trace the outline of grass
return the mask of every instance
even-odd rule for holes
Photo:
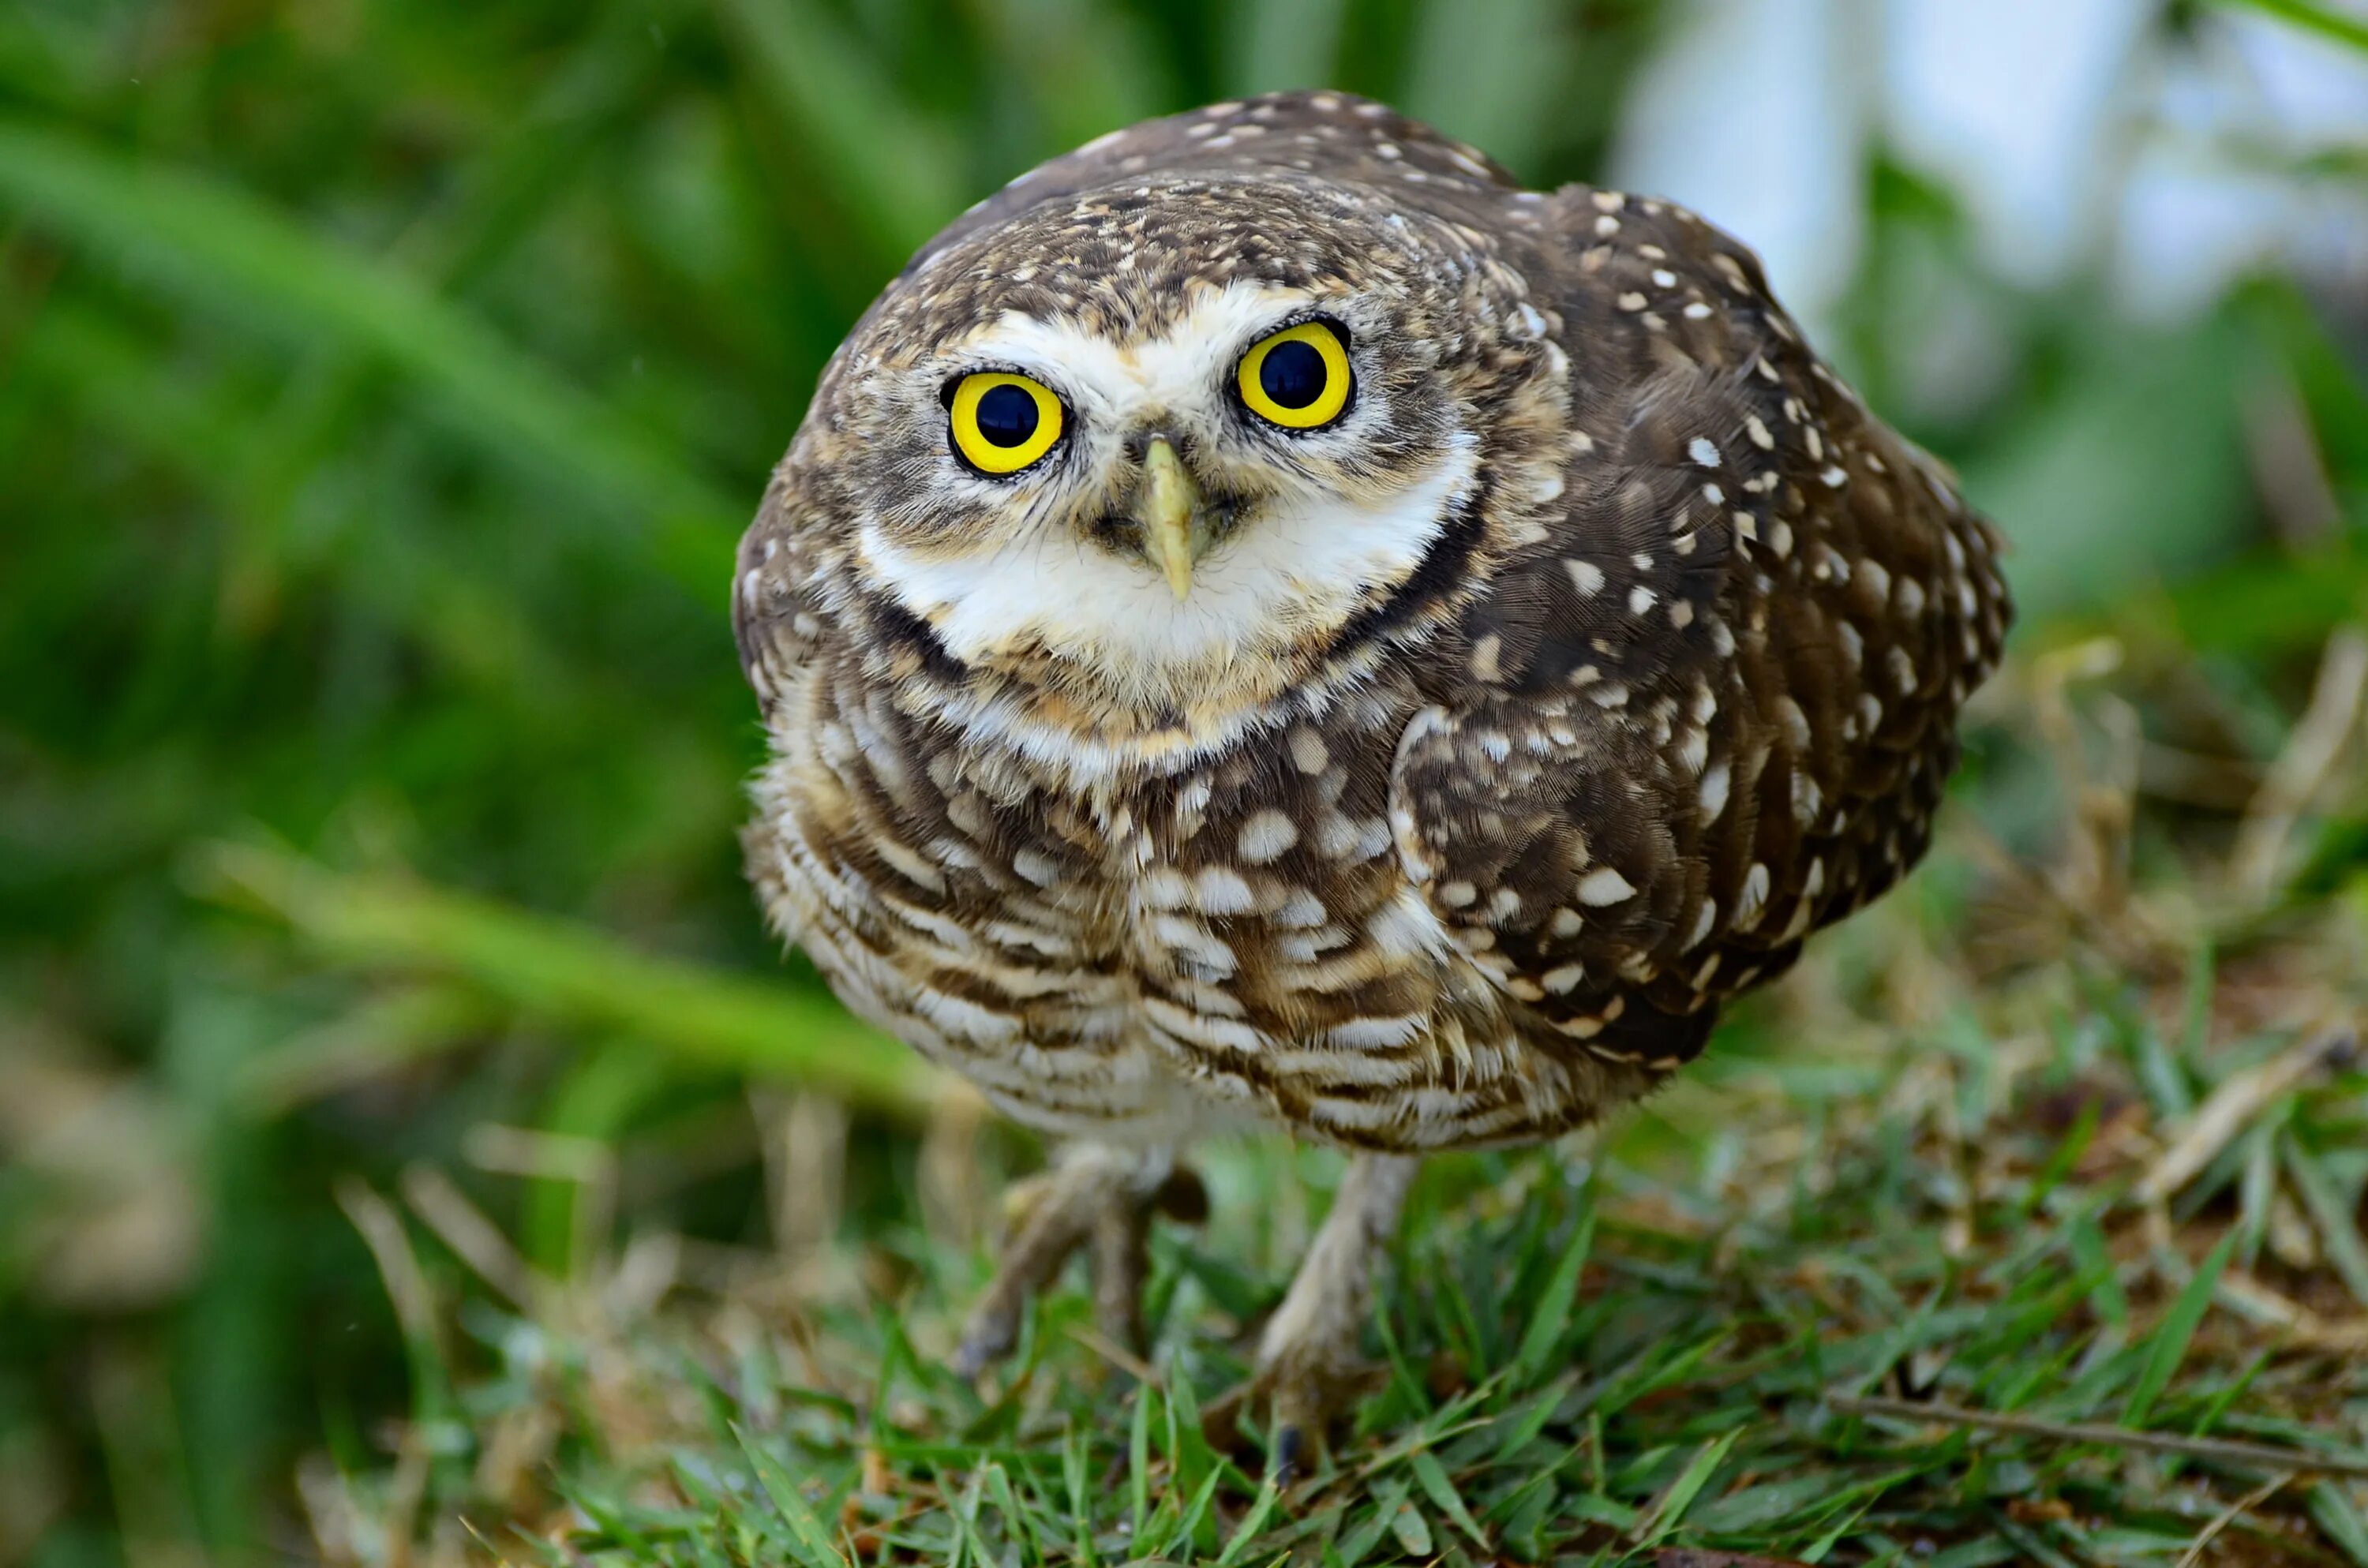
[[[775,1124],[779,1249],[702,1249],[656,1231],[545,1278],[492,1244],[493,1225],[415,1176],[409,1225],[382,1205],[391,1281],[478,1259],[477,1283],[416,1308],[450,1407],[402,1430],[410,1464],[315,1465],[304,1493],[324,1556],[374,1564],[416,1533],[420,1562],[944,1563],[1825,1562],[2129,1564],[2368,1562],[2368,1269],[2362,1269],[2368,1068],[2359,1038],[2353,904],[2239,888],[2221,858],[2187,857],[2127,883],[2114,874],[2150,825],[2089,795],[2062,824],[2055,863],[2021,861],[1962,817],[1941,858],[1893,903],[1843,931],[1676,1090],[1600,1131],[1546,1151],[1435,1160],[1418,1185],[1370,1344],[1381,1381],[1322,1469],[1281,1494],[1263,1480],[1253,1433],[1204,1434],[1201,1410],[1242,1374],[1255,1323],[1277,1301],[1337,1158],[1268,1142],[1206,1152],[1218,1208],[1207,1232],[1163,1231],[1148,1294],[1155,1345],[1148,1365],[1098,1338],[1082,1290],[1042,1301],[1014,1363],[974,1388],[941,1369],[962,1306],[985,1280],[990,1216],[977,1173],[1018,1161],[958,1096],[929,1112],[901,1210],[861,1220],[847,1210],[848,1113],[811,1099]],[[1990,720],[1992,789],[2007,756],[2067,721],[2079,745],[2119,698],[2061,674],[2096,665],[2093,643],[2019,677]],[[2295,824],[2253,816],[2232,841],[2286,840]],[[2283,755],[2304,757],[2327,738],[2304,729]],[[2334,737],[2354,744],[2357,686]],[[2271,863],[2308,863],[2289,840]]]
[[[1868,146],[1860,272],[1819,339],[1877,407],[1952,463],[2019,539],[2020,673],[1987,712],[1942,860],[1724,1035],[1704,1073],[1580,1147],[1432,1168],[1386,1300],[1395,1373],[1328,1478],[1274,1500],[1190,1436],[1293,1261],[1337,1166],[1269,1145],[1208,1151],[1217,1218],[1160,1242],[1155,1391],[1107,1378],[1074,1294],[1047,1304],[1015,1379],[962,1390],[931,1370],[983,1269],[993,1188],[1039,1153],[843,1016],[754,919],[732,845],[758,740],[721,608],[728,552],[829,351],[917,238],[1024,167],[1123,121],[1246,91],[1316,81],[1391,99],[1483,144],[1538,185],[1600,175],[1677,9],[1643,0],[18,0],[0,11],[0,1568],[225,1568],[321,1555],[373,1568],[460,1558],[954,1556],[967,1568],[1088,1556],[1560,1557],[1731,1549],[1879,1561],[1886,1547],[2167,1562],[2284,1468],[2101,1440],[2089,1427],[2337,1453],[2361,1444],[2361,1084],[2355,1069],[2292,1053],[2357,1006],[2368,784],[2347,711],[2368,604],[2368,392],[2357,312],[2274,261],[2184,318],[2133,322],[2093,268],[2044,286],[1996,277],[1955,195]],[[2203,1561],[2359,1561],[2356,1483],[2292,1477],[2223,1525]],[[2238,0],[2167,8],[2146,48],[2209,52],[2238,23],[2359,43],[2338,6]],[[2361,164],[2231,147],[2232,167],[2349,201]]]

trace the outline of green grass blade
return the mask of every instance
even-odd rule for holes
[[[1006,1519],[1008,1538],[1019,1548],[1021,1562],[1043,1560],[1042,1548],[1031,1512],[1021,1504],[1009,1470],[1001,1463],[990,1460],[984,1468],[988,1490]]]
[[[804,1568],[846,1568],[847,1561],[831,1532],[804,1498],[794,1479],[745,1431],[735,1427],[734,1432],[760,1485],[789,1528],[782,1543]]]
[[[1142,1540],[1150,1511],[1150,1482],[1149,1468],[1151,1405],[1157,1393],[1148,1385],[1138,1388],[1131,1420],[1129,1445],[1129,1486],[1132,1509],[1130,1540]]]
[[[2283,1163],[2317,1231],[2328,1260],[2354,1297],[2364,1307],[2368,1307],[2368,1244],[2363,1244],[2359,1222],[2339,1195],[2335,1184],[2317,1159],[2290,1135],[2283,1140]]]
[[[1217,1568],[1227,1568],[1237,1561],[1264,1528],[1280,1498],[1280,1488],[1270,1475],[1261,1484],[1249,1510],[1246,1513],[1216,1559]]]
[[[1406,1494],[1405,1483],[1393,1479],[1377,1483],[1365,1500],[1367,1506],[1363,1516],[1345,1530],[1337,1546],[1337,1557],[1342,1568],[1356,1568],[1372,1551],[1385,1532],[1389,1531]]]
[[[2320,1482],[2310,1489],[2305,1507],[2312,1520],[2342,1551],[2356,1568],[2368,1568],[2368,1519],[2364,1519],[2359,1506],[2334,1482]]]
[[[973,1467],[968,1481],[959,1494],[953,1496],[951,1511],[956,1528],[955,1545],[948,1568],[962,1568],[965,1557],[973,1558],[982,1566],[995,1561],[994,1556],[978,1531],[977,1517],[984,1502],[985,1483],[983,1471]]]
[[[2368,21],[2342,15],[2311,0],[2216,0],[2217,4],[2232,9],[2245,9],[2273,17],[2305,30],[2358,50],[2368,51]]]
[[[1416,1480],[1425,1494],[1452,1523],[1485,1550],[1489,1544],[1483,1529],[1472,1515],[1463,1498],[1453,1483],[1437,1455],[1429,1449],[1421,1449],[1411,1456],[1410,1466]]]
[[[1418,1559],[1429,1558],[1434,1551],[1434,1540],[1428,1521],[1412,1501],[1402,1501],[1390,1513],[1388,1522],[1392,1533],[1407,1555]]]
[[[1567,1329],[1592,1242],[1595,1225],[1595,1208],[1590,1195],[1582,1195],[1584,1209],[1531,1316],[1513,1360],[1509,1383],[1518,1388],[1534,1381],[1543,1372]]]
[[[2026,1222],[2075,1166],[2092,1141],[2100,1124],[2100,1102],[2092,1099],[2082,1102],[2074,1122],[2040,1170],[2033,1176],[2022,1199],[2016,1205],[2017,1217]]]
[[[2238,1236],[2232,1231],[2214,1248],[2178,1297],[2149,1341],[2146,1359],[2122,1415],[2123,1425],[2143,1428],[2157,1399],[2169,1387],[2210,1304],[2212,1295],[2232,1253]]]
[[[1166,1555],[1177,1549],[1190,1547],[1207,1517],[1215,1492],[1224,1473],[1221,1469],[1212,1469],[1203,1480],[1161,1547],[1159,1555]]]
[[[1098,1562],[1092,1540],[1092,1513],[1087,1469],[1089,1462],[1085,1434],[1073,1424],[1064,1435],[1062,1450],[1064,1474],[1076,1562],[1086,1568],[1093,1568]]]
[[[889,1114],[917,1118],[933,1103],[938,1079],[918,1059],[857,1022],[829,999],[638,952],[589,927],[425,885],[334,873],[295,856],[255,846],[217,846],[202,869],[213,897],[281,918],[310,944],[345,962],[458,976],[535,1016],[620,1033],[733,1069],[789,1079]]]
[[[1681,1525],[1690,1508],[1744,1432],[1739,1426],[1703,1445],[1664,1494],[1653,1513],[1650,1530],[1643,1543],[1649,1548],[1666,1539]]]

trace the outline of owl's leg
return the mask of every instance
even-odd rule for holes
[[[1146,1276],[1148,1226],[1155,1211],[1191,1222],[1206,1214],[1206,1196],[1195,1175],[1174,1163],[1173,1153],[1082,1143],[1065,1147],[1050,1169],[1013,1187],[1005,1198],[1008,1227],[994,1278],[969,1317],[951,1365],[958,1376],[973,1377],[1013,1349],[1029,1300],[1053,1283],[1069,1256],[1082,1244],[1089,1247],[1097,1316],[1103,1334],[1123,1347],[1136,1348],[1141,1339],[1140,1293]]]
[[[1372,1270],[1394,1233],[1419,1159],[1412,1156],[1361,1154],[1351,1161],[1324,1223],[1262,1335],[1257,1372],[1249,1382],[1212,1406],[1212,1423],[1229,1427],[1244,1406],[1266,1406],[1278,1434],[1271,1461],[1278,1477],[1286,1480],[1300,1469],[1308,1442],[1323,1443],[1333,1419],[1345,1414],[1373,1379],[1358,1349],[1370,1306]]]

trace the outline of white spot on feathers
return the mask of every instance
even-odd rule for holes
[[[1714,822],[1723,814],[1727,803],[1731,780],[1730,769],[1726,764],[1721,762],[1704,774],[1701,781],[1700,794],[1702,820],[1706,823]]]
[[[1499,634],[1490,633],[1474,642],[1469,662],[1474,677],[1481,682],[1495,683],[1501,679],[1500,659],[1503,640]]]
[[[1039,887],[1049,887],[1062,880],[1062,869],[1058,863],[1039,851],[1022,847],[1012,856],[1012,868],[1020,877]]]
[[[1255,908],[1255,896],[1246,881],[1236,871],[1222,867],[1209,867],[1202,869],[1195,880],[1196,903],[1202,912],[1213,915],[1245,915]]]
[[[1771,884],[1770,871],[1764,863],[1755,862],[1748,870],[1736,903],[1733,925],[1738,931],[1748,931],[1755,927],[1765,906]]]
[[[1298,829],[1289,817],[1281,811],[1269,808],[1256,812],[1244,824],[1237,840],[1237,849],[1243,860],[1251,865],[1262,865],[1276,859],[1298,842]]]
[[[1636,889],[1615,869],[1604,867],[1592,871],[1580,881],[1577,892],[1579,902],[1592,907],[1604,907],[1621,903],[1634,895]]]

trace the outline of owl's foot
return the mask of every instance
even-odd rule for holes
[[[1359,1155],[1348,1168],[1331,1208],[1282,1301],[1266,1325],[1254,1377],[1209,1406],[1205,1425],[1212,1442],[1230,1440],[1244,1413],[1265,1413],[1276,1436],[1269,1464],[1279,1484],[1292,1480],[1327,1440],[1330,1430],[1378,1381],[1378,1370],[1361,1358],[1358,1348],[1370,1306],[1372,1268],[1394,1232],[1418,1160],[1409,1156]]]
[[[1070,1255],[1082,1245],[1088,1247],[1096,1316],[1101,1334],[1123,1349],[1138,1349],[1142,1342],[1141,1293],[1146,1277],[1148,1227],[1155,1212],[1192,1223],[1206,1216],[1207,1196],[1197,1176],[1166,1153],[1076,1144],[1045,1172],[1012,1186],[1005,1197],[1007,1232],[995,1276],[970,1316],[950,1366],[956,1375],[972,1379],[1013,1350],[1029,1301],[1052,1284]]]

